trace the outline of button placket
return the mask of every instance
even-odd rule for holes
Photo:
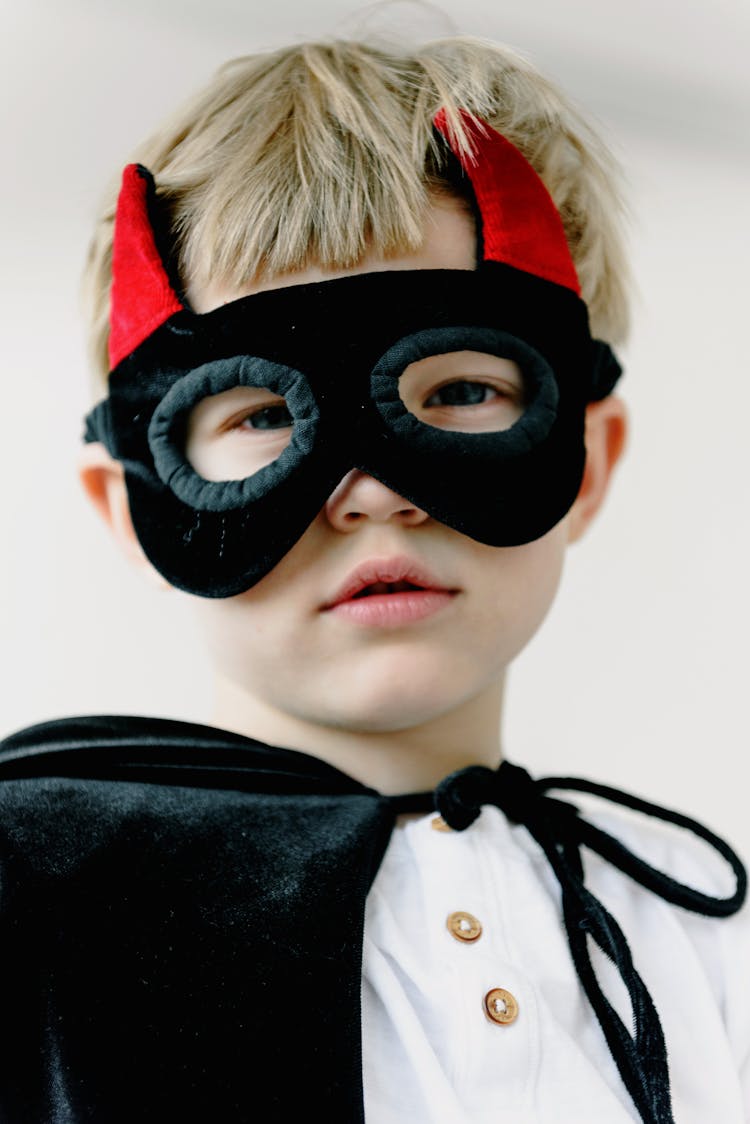
[[[482,1001],[483,1010],[486,1017],[492,1024],[506,1026],[512,1024],[517,1019],[519,1011],[518,1003],[514,995],[507,988],[493,987],[485,994]],[[462,943],[471,944],[477,941],[482,934],[483,926],[476,916],[466,911],[451,911],[446,920],[446,926],[454,939]],[[435,817],[431,822],[431,828],[440,831],[451,830],[441,817]]]
[[[463,1050],[456,1054],[456,1086],[471,1109],[484,1103],[474,1097],[473,1090],[484,1082],[489,1071],[501,1073],[506,1097],[519,1110],[530,1106],[538,1068],[538,1007],[533,993],[526,995],[529,982],[518,970],[522,959],[509,913],[518,891],[514,865],[505,859],[512,840],[502,813],[488,806],[476,822],[464,831],[455,832],[430,818],[425,826],[434,841],[430,858],[441,874],[437,892],[444,904],[446,926],[453,940],[473,948],[461,953],[452,942],[445,945],[447,977],[459,983],[460,999],[450,987],[456,1015],[460,1004]],[[463,941],[461,934],[471,931],[458,921],[454,934],[450,920],[468,912],[482,927],[481,939]],[[453,904],[470,907],[456,910]]]

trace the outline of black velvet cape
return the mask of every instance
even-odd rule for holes
[[[385,797],[314,757],[203,725],[162,719],[106,716],[64,719],[24,729],[0,743],[0,1124],[164,1124],[198,1120],[220,1124],[305,1120],[322,1114],[331,1124],[361,1124],[363,1113],[360,991],[365,900],[400,811],[437,809],[459,830],[476,817],[482,802],[496,802],[529,826],[561,879],[565,919],[577,969],[599,1018],[618,1066],[644,1120],[670,1121],[669,1086],[659,1022],[639,977],[631,972],[625,938],[610,950],[631,990],[638,1023],[634,1047],[599,1003],[580,942],[586,929],[600,942],[623,936],[613,919],[583,886],[578,847],[584,841],[660,895],[699,911],[728,914],[739,908],[745,893],[744,870],[726,844],[677,812],[662,815],[709,838],[735,868],[739,888],[732,899],[708,899],[655,872],[578,816],[575,806],[540,794],[543,787],[573,787],[610,795],[616,791],[566,777],[535,781],[507,761],[496,771],[477,766],[454,773],[432,793]],[[648,811],[657,807],[619,793],[620,801]]]
[[[360,979],[365,898],[390,835],[394,813],[379,795],[313,757],[199,725],[163,720],[104,717],[45,724],[13,736],[0,746],[0,1021],[3,1045],[0,1066],[0,1121],[4,1124],[144,1124],[199,1120],[219,1124],[304,1119],[312,1106],[323,1107],[330,1122],[363,1120],[360,1033]]]

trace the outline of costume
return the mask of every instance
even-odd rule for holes
[[[622,369],[607,345],[591,338],[587,313],[559,214],[538,175],[515,147],[479,119],[463,115],[476,150],[473,159],[461,156],[459,170],[475,202],[477,221],[476,269],[390,270],[256,293],[200,315],[191,310],[172,276],[153,180],[147,170],[132,164],[125,170],[114,231],[109,394],[87,417],[86,440],[103,442],[123,466],[133,524],[145,554],[171,584],[203,597],[227,597],[248,589],[272,569],[303,533],[350,468],[359,467],[443,523],[488,545],[513,546],[539,538],[562,518],[577,496],[583,474],[585,406],[611,391]],[[242,388],[264,391],[272,411],[247,407],[248,420],[265,422],[263,433],[245,431],[244,449],[260,446],[268,455],[242,453],[218,479],[206,479],[192,463],[187,442],[191,419],[200,405]],[[519,382],[511,391],[503,381],[457,371],[448,389],[440,379],[425,386],[416,403],[404,399],[404,387],[420,359],[468,352],[516,364]],[[457,405],[448,423],[432,424],[429,411],[418,409],[429,392],[475,392],[481,386],[497,396],[479,424],[465,425]],[[212,443],[222,450],[236,430],[236,407],[224,416]],[[514,412],[502,408],[503,399],[515,395]],[[435,128],[448,129],[438,113]]]
[[[0,1119],[6,1124],[195,1120],[297,1119],[301,1110],[324,1109],[331,1121],[363,1121],[360,993],[365,902],[399,814],[436,809],[454,831],[466,830],[485,804],[495,804],[535,838],[560,884],[568,936],[579,974],[607,1035],[622,1035],[612,1052],[642,1121],[672,1121],[666,1060],[659,1052],[661,1028],[615,919],[583,886],[579,845],[582,841],[656,893],[695,911],[725,916],[741,907],[746,888],[745,870],[726,844],[686,817],[656,809],[661,816],[689,828],[711,843],[733,867],[736,892],[722,900],[682,886],[638,859],[578,814],[574,804],[545,795],[548,788],[588,789],[654,813],[654,806],[575,778],[533,781],[525,771],[505,761],[497,771],[474,766],[451,775],[433,792],[384,797],[316,758],[202,725],[132,717],[93,717],[45,723],[14,735],[0,745],[0,918],[4,1040]],[[609,1016],[585,947],[586,930],[614,957],[634,1001],[635,1041],[616,1016]]]
[[[560,912],[558,884],[543,853],[525,829],[488,804],[468,830],[445,833],[432,829],[432,815],[400,817],[367,898],[364,929],[362,1034],[365,1117],[369,1124],[391,1124],[403,1120],[433,1124],[630,1124],[641,1119],[617,1071],[603,1035],[574,970]],[[584,851],[586,886],[612,912],[630,944],[635,964],[655,1002],[667,1045],[673,1117],[680,1124],[744,1124],[750,1117],[750,1016],[746,1002],[750,969],[750,912],[719,921],[676,907],[653,895],[594,853]],[[722,894],[733,881],[721,861],[710,867],[711,850],[690,834],[577,792],[571,795],[586,817],[652,865],[687,884]],[[632,1026],[631,1003],[610,961],[591,948],[597,977],[627,1027]],[[501,990],[514,998],[517,1012],[500,1010],[507,1021],[497,1022],[486,1014],[485,997]]]
[[[728,845],[691,820],[589,782],[562,777],[536,781],[518,766],[469,767],[447,777],[434,792],[385,797],[314,758],[194,724],[130,718],[88,719],[45,724],[10,738],[2,750],[3,962],[20,966],[3,988],[13,1025],[2,1109],[6,1121],[103,1121],[296,1119],[310,1107],[346,1124],[363,1120],[360,995],[365,902],[399,815],[436,809],[450,830],[465,831],[490,804],[527,830],[554,874],[574,966],[637,1117],[652,1124],[673,1122],[666,1049],[660,1019],[616,919],[583,883],[582,844],[665,900],[713,917],[737,912],[746,894],[746,872]],[[202,597],[231,597],[255,585],[292,549],[347,471],[357,466],[453,529],[491,546],[514,546],[548,532],[571,508],[583,478],[585,406],[613,390],[621,368],[608,346],[592,338],[563,224],[543,183],[519,151],[481,120],[461,110],[473,153],[462,150],[441,110],[433,123],[471,187],[477,221],[476,269],[389,271],[258,293],[199,316],[188,307],[174,272],[151,173],[133,164],[125,170],[114,231],[109,396],[87,416],[86,441],[102,441],[123,466],[133,524],[146,554],[171,584]],[[734,892],[719,898],[676,883],[629,852],[547,788],[588,790],[689,828],[724,856],[737,877]],[[202,409],[248,391],[263,396],[237,422],[253,438],[213,476],[202,473],[191,455],[191,434]],[[633,1036],[599,985],[587,938],[611,959],[633,1003]],[[408,390],[422,364],[448,357],[453,378]],[[490,1020],[509,1019],[516,999],[500,986],[484,998]],[[478,393],[491,395],[478,425],[460,415]],[[491,364],[491,377],[460,366],[466,354]],[[236,419],[229,415],[212,436],[220,451]],[[449,421],[436,425],[430,404],[439,396]]]

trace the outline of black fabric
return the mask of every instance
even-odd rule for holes
[[[340,480],[354,467],[367,472],[441,522],[487,545],[511,546],[537,539],[560,520],[575,499],[582,477],[585,454],[583,439],[585,403],[602,392],[603,345],[591,340],[586,306],[572,291],[499,262],[484,262],[475,270],[391,270],[256,293],[199,316],[186,308],[172,316],[111,372],[109,398],[86,417],[85,440],[101,440],[124,465],[133,524],[146,555],[171,584],[201,596],[228,597],[248,589],[269,572],[303,534]],[[227,371],[241,376],[244,363],[270,365],[299,374],[300,420],[306,428],[294,451],[287,448],[276,464],[243,482],[205,483],[181,457],[170,419],[182,416],[199,385],[226,386]],[[491,434],[456,432],[415,422],[405,426],[403,412],[392,413],[400,373],[393,361],[399,341],[433,339],[432,346],[455,351],[476,334],[506,340],[506,349],[526,369],[542,400],[510,429]]]
[[[317,1104],[335,1121],[362,1121],[361,1062],[359,1028],[363,903],[393,822],[390,810],[375,794],[313,759],[192,724],[105,718],[46,724],[7,741],[0,752],[0,977],[1,1013],[0,1120],[5,1124],[156,1124],[189,1121],[247,1124],[249,1120],[297,1120]]]
[[[244,507],[267,494],[289,475],[313,451],[319,417],[317,404],[304,375],[294,369],[257,357],[239,356],[205,364],[178,380],[157,406],[149,425],[148,439],[156,470],[161,480],[184,502],[198,511],[228,511]],[[291,442],[277,458],[250,476],[243,479],[214,482],[199,476],[186,458],[184,435],[186,415],[205,398],[239,386],[267,388],[282,396],[294,421]]]
[[[590,399],[597,402],[612,393],[623,372],[622,366],[611,348],[600,340],[592,340],[592,363]]]
[[[665,1043],[657,1014],[617,922],[584,886],[580,847],[586,844],[657,895],[693,911],[724,917],[740,908],[747,892],[745,868],[725,842],[689,818],[591,781],[562,777],[534,778],[506,760],[496,771],[478,765],[457,771],[430,792],[385,797],[316,758],[203,725],[138,717],[96,716],[47,722],[20,732],[0,743],[0,988],[3,997],[0,1120],[5,1124],[114,1124],[124,1122],[291,1120],[310,1114],[355,1123],[363,1121],[360,987],[364,903],[399,812],[435,809],[458,831],[470,826],[484,804],[495,804],[537,839],[561,884],[564,917],[574,964],[640,1117],[649,1124],[672,1124]],[[549,788],[590,792],[689,829],[714,846],[734,870],[738,889],[728,899],[713,899],[655,870],[582,817],[574,804],[547,795]],[[588,933],[614,961],[632,997],[636,1035],[631,1037],[599,988],[586,945]]]
[[[408,365],[429,356],[455,351],[468,350],[507,358],[517,363],[524,377],[524,405],[519,417],[507,430],[468,433],[440,430],[439,440],[446,450],[453,448],[465,455],[476,455],[495,460],[498,466],[539,446],[548,436],[554,424],[559,401],[559,392],[552,369],[539,353],[508,333],[485,327],[444,327],[416,332],[397,341],[377,362],[370,377],[370,394],[389,430],[398,438],[406,439],[415,451],[423,449],[429,456],[437,447],[436,427],[428,425],[408,410],[399,394],[399,377]]]

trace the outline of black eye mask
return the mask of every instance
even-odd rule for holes
[[[593,340],[559,217],[540,179],[516,149],[482,122],[464,114],[477,148],[475,163],[465,164],[476,199],[482,259],[475,270],[389,270],[256,293],[204,314],[194,314],[175,295],[156,247],[149,211],[155,205],[153,181],[144,168],[126,168],[115,226],[109,397],[88,414],[85,440],[100,440],[124,466],[133,525],[146,555],[171,584],[194,594],[223,598],[247,590],[269,572],[300,538],[343,477],[356,466],[437,520],[481,542],[496,546],[516,546],[544,535],[566,514],[580,487],[584,461],[583,428],[586,403],[610,392],[621,370],[608,346]],[[223,479],[207,479],[195,469],[189,436],[203,433]],[[481,353],[477,374],[464,353]],[[508,379],[500,359],[515,364]],[[209,407],[203,430],[195,420]]]

